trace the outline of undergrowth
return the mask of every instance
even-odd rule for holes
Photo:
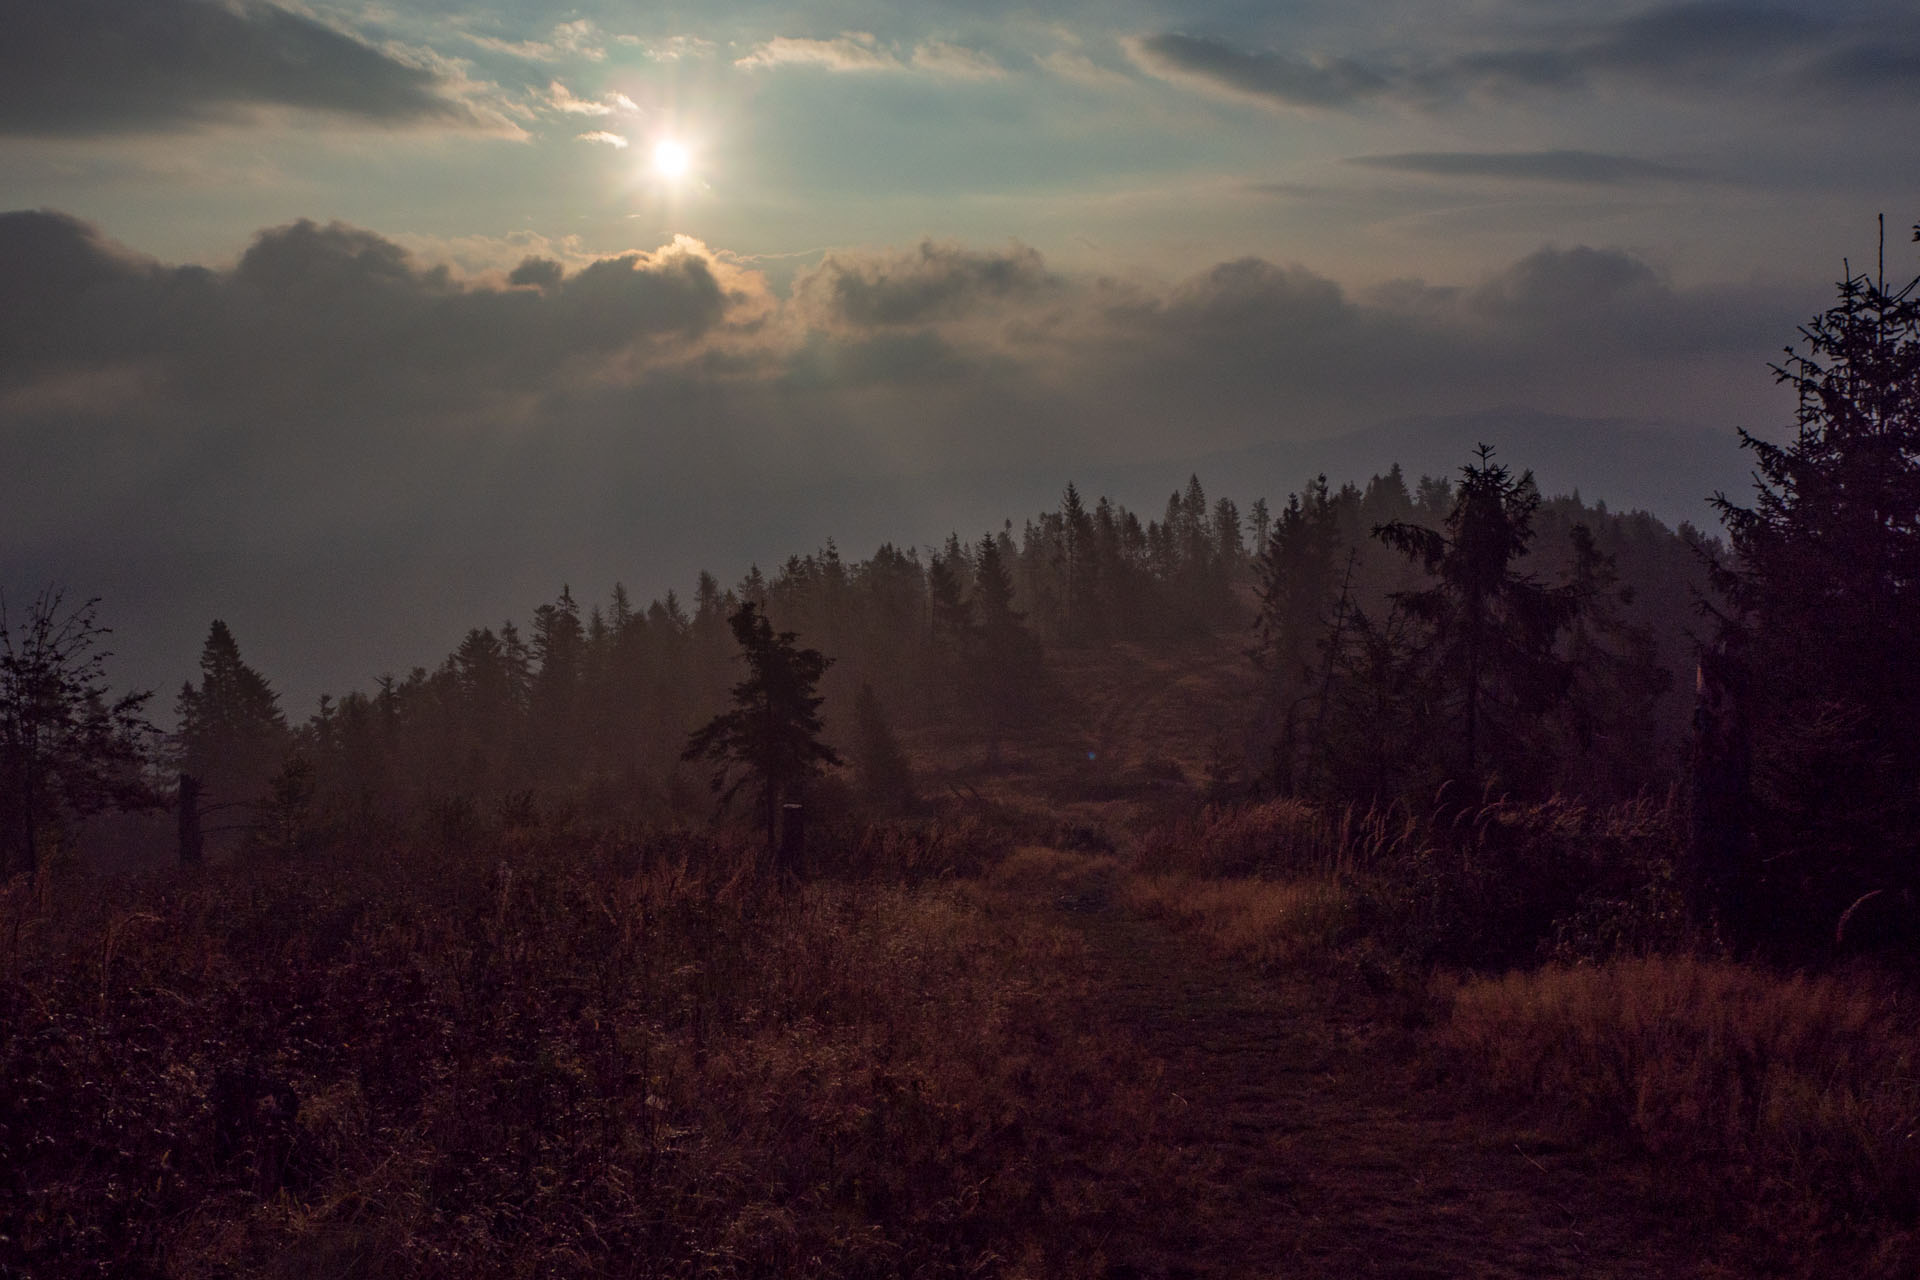
[[[869,875],[782,891],[757,872],[748,848],[698,834],[608,840],[517,831],[470,846],[387,847],[135,881],[14,882],[0,904],[0,1274],[15,1276],[415,1275],[830,1276],[1093,1275],[1126,1264],[1156,1223],[1179,1219],[1186,1183],[1159,1128],[1155,1073],[1090,1012],[1083,944],[1027,914],[998,910],[977,886],[931,874],[971,860],[972,836],[893,832],[841,857]]]
[[[1143,838],[1133,864],[1145,900],[1165,906],[1176,896],[1188,904],[1172,914],[1190,922],[1210,922],[1203,931],[1242,939],[1226,950],[1246,952],[1245,931],[1263,914],[1279,922],[1273,945],[1298,932],[1289,912],[1251,904],[1312,893],[1342,903],[1342,929],[1310,931],[1323,943],[1363,939],[1418,973],[1436,965],[1493,971],[1553,958],[1592,959],[1670,949],[1690,941],[1675,874],[1680,822],[1671,803],[1637,802],[1598,809],[1559,799],[1524,805],[1496,799],[1468,805],[1437,803],[1422,813],[1403,805],[1326,809],[1295,798],[1214,809]]]
[[[1130,906],[1192,932],[1222,956],[1271,970],[1361,976],[1369,987],[1415,998],[1454,1076],[1502,1102],[1546,1106],[1573,1117],[1590,1138],[1627,1144],[1670,1175],[1661,1181],[1714,1220],[1749,1222],[1756,1254],[1790,1275],[1816,1242],[1836,1242],[1866,1275],[1920,1275],[1920,1008],[1910,982],[1859,967],[1801,976],[1726,960],[1715,933],[1690,925],[1676,879],[1685,828],[1672,800],[1593,808],[1557,799],[1523,805],[1503,801],[1331,812],[1292,799],[1206,812],[1143,842],[1123,889]]]

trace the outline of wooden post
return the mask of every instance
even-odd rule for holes
[[[178,828],[179,860],[182,866],[198,865],[202,860],[203,844],[199,808],[201,785],[199,780],[182,772],[178,782]]]

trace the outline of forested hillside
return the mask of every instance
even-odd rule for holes
[[[860,760],[872,752],[861,736],[932,734],[947,765],[1016,748],[1026,738],[1054,741],[1084,714],[1058,676],[1095,662],[1116,643],[1177,666],[1252,656],[1266,672],[1255,707],[1226,736],[1242,794],[1290,792],[1322,783],[1302,777],[1302,754],[1386,730],[1365,724],[1360,702],[1387,692],[1364,684],[1359,664],[1383,662],[1387,632],[1409,626],[1394,598],[1417,590],[1426,574],[1370,535],[1377,525],[1442,522],[1456,501],[1454,477],[1423,477],[1410,486],[1396,467],[1360,486],[1312,480],[1277,506],[1209,498],[1195,476],[1151,519],[1067,486],[1059,507],[973,539],[955,536],[927,554],[886,544],[863,560],[847,560],[832,543],[726,587],[704,574],[685,601],[673,593],[641,606],[617,586],[599,603],[563,590],[523,622],[476,628],[440,664],[323,702],[315,715],[291,724],[218,622],[208,640],[199,678],[178,699],[186,770],[202,778],[209,802],[274,805],[280,829],[388,821],[514,803],[583,804],[595,812],[698,814],[706,803],[679,757],[688,733],[721,706],[737,673],[727,616],[747,601],[833,660],[823,684],[829,738]],[[1693,531],[1561,496],[1541,504],[1514,571],[1583,592],[1581,625],[1554,639],[1557,654],[1581,673],[1551,751],[1565,764],[1550,775],[1504,778],[1513,790],[1563,784],[1606,797],[1674,783],[1711,546]]]

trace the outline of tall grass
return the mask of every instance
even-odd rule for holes
[[[1296,966],[1331,952],[1353,920],[1352,897],[1336,884],[1322,881],[1279,881],[1248,878],[1205,880],[1181,876],[1135,876],[1126,880],[1122,897],[1129,908],[1194,932],[1216,952],[1259,968]]]
[[[1417,846],[1425,833],[1422,824],[1411,811],[1399,806],[1328,808],[1295,798],[1282,798],[1251,805],[1210,807],[1195,817],[1152,832],[1143,839],[1135,860],[1136,868],[1149,875],[1175,873],[1212,877],[1261,877],[1273,879],[1347,879]]]
[[[1362,938],[1417,970],[1436,965],[1498,970],[1555,957],[1589,959],[1670,949],[1688,940],[1674,869],[1681,842],[1679,817],[1671,801],[1642,801],[1596,808],[1557,798],[1526,805],[1495,799],[1455,805],[1442,797],[1422,812],[1403,805],[1327,809],[1293,798],[1234,808],[1216,808],[1143,838],[1133,863],[1141,902],[1185,923],[1199,921],[1234,954],[1299,955],[1298,938]],[[1338,902],[1340,929],[1300,929],[1282,901]],[[1259,919],[1270,921],[1270,945],[1249,941]]]
[[[755,869],[753,846],[688,833],[619,840],[523,831],[467,843],[337,850],[326,859],[173,874],[145,882],[72,881],[37,896],[16,885],[0,899],[0,1274],[205,1276],[243,1274],[858,1276],[1098,1273],[1124,1263],[1142,1224],[1180,1216],[1185,1174],[1160,1132],[1154,1072],[1094,1014],[1084,947],[1072,934],[999,909],[967,882],[835,881],[782,893]],[[864,869],[902,861],[908,879],[980,842],[928,834],[884,836],[844,859]]]
[[[1690,958],[1626,958],[1602,967],[1557,965],[1469,984],[1459,991],[1442,1038],[1471,1078],[1504,1095],[1569,1104],[1595,1130],[1624,1137],[1655,1156],[1711,1170],[1711,1180],[1738,1193],[1817,1200],[1840,1211],[1912,1222],[1920,1207],[1920,1026],[1911,991],[1861,972],[1786,977],[1752,966]]]

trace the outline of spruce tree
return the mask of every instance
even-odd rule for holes
[[[709,757],[720,762],[711,782],[725,806],[748,784],[754,785],[770,855],[777,847],[783,803],[795,797],[822,765],[840,765],[840,756],[819,740],[822,727],[815,687],[831,662],[817,650],[798,648],[794,632],[777,632],[752,601],[742,603],[728,621],[749,674],[732,689],[733,710],[717,715],[692,735],[682,757],[687,762]]]
[[[1702,868],[1724,899],[1747,901],[1733,925],[1753,942],[1799,930],[1798,946],[1831,937],[1837,918],[1864,895],[1882,892],[1910,920],[1920,900],[1920,669],[1913,644],[1920,633],[1920,278],[1898,287],[1848,270],[1835,305],[1801,329],[1802,345],[1773,371],[1799,398],[1795,435],[1783,444],[1740,433],[1757,466],[1751,506],[1716,497],[1732,543],[1733,560],[1715,565],[1715,581],[1731,604],[1707,664],[1739,698],[1732,713],[1750,725],[1756,846],[1726,845],[1717,857],[1737,864]]]
[[[1540,754],[1528,751],[1541,715],[1559,700],[1572,676],[1567,664],[1554,654],[1555,641],[1576,616],[1582,603],[1576,588],[1547,586],[1517,568],[1533,539],[1532,520],[1541,500],[1529,471],[1515,477],[1507,467],[1492,461],[1492,449],[1482,444],[1476,462],[1465,465],[1442,529],[1397,522],[1376,527],[1375,537],[1420,564],[1434,578],[1430,588],[1397,593],[1396,603],[1427,629],[1423,657],[1448,692],[1457,728],[1449,775],[1478,786],[1488,766],[1506,784],[1539,782]]]
[[[1075,486],[1069,482],[1064,492],[1060,514],[1064,556],[1065,596],[1065,614],[1064,637],[1069,643],[1083,643],[1096,631],[1094,603],[1097,597],[1094,519],[1085,506]]]
[[[1259,729],[1272,745],[1272,782],[1284,793],[1294,791],[1325,744],[1318,739],[1326,717],[1311,706],[1315,689],[1325,690],[1332,674],[1321,669],[1321,646],[1333,629],[1342,584],[1338,519],[1322,475],[1301,494],[1291,494],[1257,560],[1260,605],[1256,625],[1258,642],[1252,655],[1266,673],[1266,697]]]
[[[205,800],[214,804],[249,804],[259,801],[291,744],[287,724],[268,680],[243,660],[237,642],[225,621],[213,620],[200,657],[201,684],[185,683],[175,704],[180,723],[177,738],[182,771],[202,781]]]
[[[1002,552],[993,536],[983,536],[976,554],[975,584],[972,599],[975,622],[968,665],[968,687],[987,733],[990,759],[997,763],[1004,738],[1034,713],[1033,699],[1039,684],[1041,653],[1039,642],[1025,625],[1025,615],[1013,608],[1013,589]]]

